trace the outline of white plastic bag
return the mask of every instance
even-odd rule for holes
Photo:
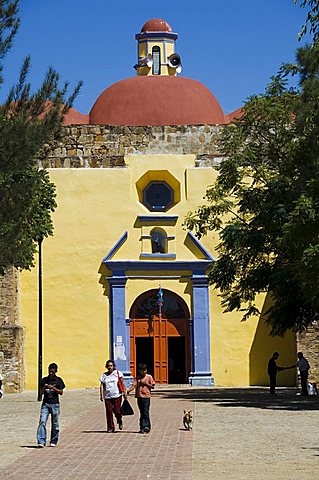
[[[317,395],[317,391],[316,384],[314,383],[308,383],[307,385],[308,395]]]

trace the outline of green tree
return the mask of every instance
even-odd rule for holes
[[[243,117],[222,129],[220,141],[220,149],[225,158],[220,165],[215,183],[206,192],[207,204],[187,216],[185,224],[200,237],[212,229],[219,233],[218,258],[214,263],[209,274],[210,280],[220,290],[225,311],[243,311],[243,320],[259,313],[255,302],[257,294],[267,293],[271,296],[272,304],[265,317],[271,328],[271,333],[282,335],[288,329],[302,331],[316,318],[319,311],[319,128],[319,47],[316,42],[310,46],[298,49],[296,65],[285,65],[267,88],[264,94],[251,97],[243,108]],[[292,90],[287,87],[287,76],[291,74],[299,76],[299,88]]]
[[[0,273],[9,265],[28,270],[33,264],[38,240],[53,234],[51,215],[56,206],[54,185],[50,180],[47,172],[38,168],[38,159],[45,145],[61,137],[62,131],[63,117],[71,106],[82,84],[78,84],[71,95],[67,96],[68,86],[67,82],[59,89],[59,75],[51,67],[46,74],[41,86],[35,93],[31,93],[31,85],[26,81],[30,65],[30,56],[24,61],[17,83],[12,89],[6,101],[0,108]],[[6,55],[10,48],[19,25],[18,9],[19,1],[0,0],[0,61]],[[4,66],[1,61],[0,74]],[[0,84],[4,81],[1,76]]]
[[[309,33],[313,35],[314,41],[317,41],[319,32],[318,33],[319,21],[319,0],[294,0],[294,3],[297,4],[299,3],[301,8],[304,8],[308,10],[306,20],[299,35],[300,38],[309,31]]]

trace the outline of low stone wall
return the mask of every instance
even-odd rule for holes
[[[19,273],[15,268],[11,267],[6,269],[5,274],[0,276],[0,371],[4,377],[3,384],[3,388],[6,393],[14,393],[23,391],[24,387],[24,330],[19,324],[18,291],[18,287]]]
[[[125,167],[124,155],[133,154],[196,154],[195,166],[210,166],[220,163],[220,158],[217,146],[218,134],[220,130],[220,126],[206,125],[166,126],[143,126],[139,127],[115,126],[78,125],[78,126],[65,126],[63,141],[44,150],[39,160],[42,168],[104,168]]]
[[[6,269],[4,275],[0,275],[0,324],[14,324],[18,323],[18,270],[12,267]]]
[[[3,383],[3,388],[5,393],[15,393],[23,391],[25,382],[24,357],[24,329],[20,325],[4,324],[0,326],[0,352],[2,352],[2,374],[4,378]]]
[[[297,337],[297,350],[302,352],[309,362],[311,367],[309,375],[309,382],[316,382],[319,388],[319,326],[318,322],[314,322],[305,332],[300,333]]]

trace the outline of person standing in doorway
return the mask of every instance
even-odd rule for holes
[[[298,352],[297,356],[298,360],[296,366],[299,370],[301,385],[302,395],[308,395],[308,375],[310,367],[310,365],[308,361],[304,356],[302,352]]]
[[[279,356],[279,352],[274,352],[271,358],[269,359],[268,364],[267,372],[268,372],[270,382],[270,392],[268,392],[272,395],[276,395],[275,391],[276,387],[276,377],[278,372],[282,371],[286,368],[284,367],[279,367],[276,362]]]
[[[154,388],[155,384],[153,377],[147,373],[147,365],[144,363],[140,363],[138,366],[139,373],[135,379],[132,386],[126,391],[128,395],[135,387],[135,395],[140,413],[140,421],[139,419],[140,428],[139,433],[143,433],[147,434],[151,431],[150,410],[150,406],[151,392]]]
[[[40,386],[41,390],[40,391],[41,396],[44,395],[41,407],[39,424],[37,431],[37,439],[38,447],[43,447],[46,445],[47,433],[46,427],[49,415],[51,416],[51,429],[50,446],[54,447],[57,445],[59,437],[59,423],[60,409],[59,396],[64,394],[63,393],[65,386],[63,379],[57,376],[58,367],[56,363],[51,363],[48,368],[48,376],[41,379]]]
[[[113,360],[107,360],[106,365],[107,371],[102,374],[100,378],[100,400],[105,403],[107,426],[107,433],[115,433],[113,414],[115,415],[118,425],[119,430],[123,430],[123,424],[121,411],[122,393],[126,396],[126,390],[123,378],[123,373],[115,369],[115,364]]]

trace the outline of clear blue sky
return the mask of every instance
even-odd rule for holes
[[[73,85],[80,79],[84,81],[84,85],[74,107],[83,113],[88,113],[100,93],[114,82],[137,75],[133,67],[137,59],[137,50],[134,36],[148,19],[157,17],[165,19],[179,35],[175,50],[182,56],[183,68],[182,76],[193,78],[205,84],[217,98],[226,114],[242,105],[246,98],[255,93],[260,93],[283,61],[294,61],[296,49],[299,45],[297,37],[307,13],[291,0],[162,0],[157,2],[150,0],[21,0],[21,11],[22,24],[11,51],[4,62],[5,83],[0,93],[2,102],[9,87],[15,82],[24,57],[29,53],[32,59],[31,84],[37,87],[49,65],[59,72],[62,79],[67,80]]]

